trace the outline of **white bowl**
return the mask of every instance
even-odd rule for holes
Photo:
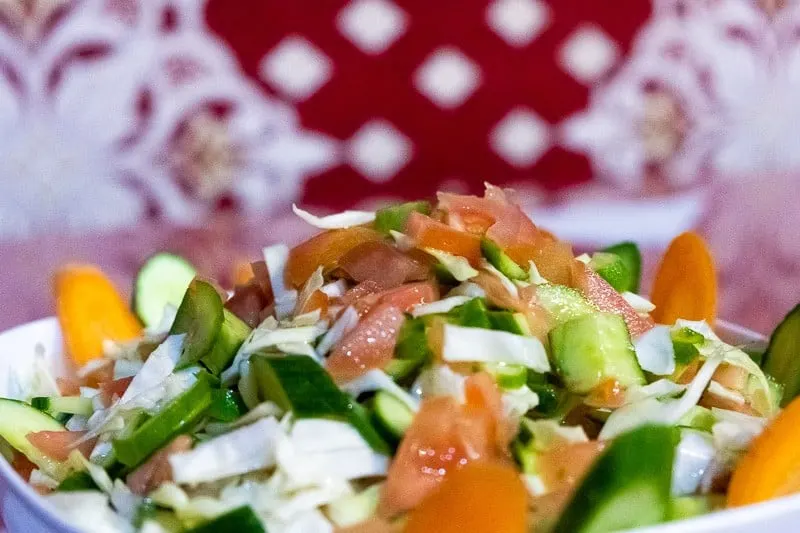
[[[686,521],[640,529],[636,533],[749,533],[758,529],[772,533],[797,531],[800,523],[800,495],[794,495],[760,504],[716,513]],[[0,512],[10,533],[80,533],[53,513],[46,503],[11,467],[5,460],[0,459]],[[8,395],[10,370],[14,369],[24,377],[38,343],[44,347],[47,360],[56,375],[63,374],[68,366],[63,357],[61,333],[57,321],[51,317],[18,327],[0,335],[0,397]],[[733,325],[723,323],[718,325],[719,332],[729,343],[740,344],[765,341],[763,337],[755,333]]]

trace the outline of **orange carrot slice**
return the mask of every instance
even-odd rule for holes
[[[657,322],[663,324],[673,324],[677,319],[704,320],[711,322],[715,319],[717,304],[717,285],[715,269],[711,254],[704,240],[698,235],[692,232],[686,232],[675,238],[670,245],[657,272],[650,299],[657,307],[650,315]]]
[[[109,279],[97,267],[85,265],[72,265],[64,268],[57,272],[55,278],[55,293],[57,312],[68,354],[75,363],[82,366],[91,360],[101,357],[103,353],[103,344],[104,340],[125,341],[134,339],[142,335],[142,326]]]
[[[492,461],[476,461],[454,471],[444,479],[440,487],[410,513],[405,533],[464,533],[471,532],[494,533],[522,533],[527,531],[527,493],[517,471],[512,466]]]
[[[246,285],[254,277],[253,270],[249,261],[243,259],[236,261],[232,272],[234,285]]]
[[[800,492],[800,448],[797,444],[800,437],[800,397],[791,402],[753,443],[744,457],[738,464],[731,479],[728,492],[728,505],[732,507],[747,505],[790,494]]]

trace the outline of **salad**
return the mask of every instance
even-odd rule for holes
[[[665,254],[647,299],[640,295],[641,256],[633,243],[575,257],[571,246],[535,225],[516,203],[512,192],[488,185],[484,197],[440,193],[436,202],[422,201],[320,217],[294,207],[297,215],[323,231],[299,246],[269,245],[262,259],[239,271],[239,282],[230,291],[197,276],[191,264],[172,254],[157,254],[139,272],[130,306],[100,270],[90,266],[67,266],[55,276],[55,296],[66,352],[77,370],[70,376],[53,377],[37,353],[32,382],[19,384],[0,404],[0,443],[8,461],[70,524],[91,532],[384,533],[587,532],[617,531],[681,519],[800,491],[800,454],[796,450],[800,413],[800,358],[795,357],[800,327],[800,310],[793,310],[773,334],[768,347],[727,345],[715,331],[716,283],[712,260],[701,238],[689,232],[676,238]]]

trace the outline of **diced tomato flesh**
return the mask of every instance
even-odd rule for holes
[[[115,398],[119,398],[123,396],[133,379],[133,377],[131,376],[107,382],[100,385],[100,396],[105,406],[111,405]]]
[[[75,396],[80,394],[80,388],[81,384],[80,381],[75,378],[68,378],[60,377],[55,379],[58,386],[59,392],[64,396]]]
[[[655,324],[649,316],[642,316],[607,282],[584,264],[578,261],[573,261],[573,283],[584,295],[602,311],[622,315],[632,337],[637,337],[653,328]]]
[[[540,455],[537,464],[541,478],[548,491],[558,492],[564,490],[571,491],[582,478],[608,444],[604,441],[595,441],[572,443],[562,443],[555,446],[550,450]]]
[[[430,275],[431,271],[428,261],[421,261],[402,252],[387,243],[371,241],[359,245],[352,249],[340,259],[339,265],[354,281],[359,282],[373,281],[385,289],[389,289],[399,286],[408,281],[415,281],[427,279]]]
[[[329,301],[328,295],[320,290],[315,290],[309,297],[298,309],[296,309],[295,314],[299,315],[312,312],[320,309],[320,316],[324,317],[327,316]]]
[[[347,334],[335,348],[326,362],[326,367],[328,371],[337,382],[343,383],[354,379],[373,369],[382,368],[392,359],[400,330],[405,319],[405,316],[400,308],[388,303],[380,303],[364,316],[353,331]]]
[[[407,233],[415,242],[418,248],[431,248],[466,258],[472,265],[478,265],[481,258],[481,248],[480,237],[466,232],[455,229],[420,213],[414,212],[409,217],[407,227]]]
[[[367,242],[379,242],[385,239],[383,234],[369,228],[358,226],[345,229],[332,230],[324,232],[293,248],[290,252],[287,268],[288,281],[296,288],[300,288],[320,265],[327,271],[337,267],[340,258],[357,246]]]
[[[75,444],[86,435],[86,431],[41,431],[29,433],[26,437],[30,443],[45,455],[59,461],[63,461],[67,459],[70,453],[75,449],[79,450],[87,458],[94,447],[97,439],[91,439],[79,444]]]
[[[550,282],[561,285],[569,285],[571,281],[571,269],[574,258],[571,246],[566,242],[543,238],[532,244],[519,244],[506,247],[505,251],[508,256],[524,268],[528,268],[529,261],[533,261],[541,275]]]
[[[126,482],[128,486],[134,494],[145,495],[154,490],[164,483],[172,480],[172,469],[168,460],[170,455],[177,453],[188,451],[192,448],[192,439],[187,435],[180,435],[174,439],[171,443],[158,451],[143,464],[137,468],[127,476]]]

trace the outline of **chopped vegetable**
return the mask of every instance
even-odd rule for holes
[[[526,280],[528,277],[528,273],[503,252],[503,250],[494,242],[490,239],[484,237],[481,242],[481,249],[484,256],[493,266],[510,279],[519,280]]]
[[[180,304],[189,285],[196,275],[196,270],[188,261],[181,257],[170,253],[158,253],[147,259],[137,274],[134,288],[133,307],[137,315],[145,326],[151,328],[160,324],[166,306],[171,305],[177,308]]]
[[[223,320],[209,352],[204,355],[200,358],[200,362],[214,375],[218,375],[227,368],[234,358],[237,352],[251,332],[251,328],[227,309],[223,309]],[[193,342],[190,337],[186,342]]]
[[[447,324],[443,324],[443,336],[442,359],[447,362],[490,362],[495,363],[518,364],[542,373],[551,371],[545,349],[541,341],[533,337],[526,337],[502,331],[493,331],[476,328],[469,328]]]
[[[405,231],[408,219],[412,212],[416,212],[425,215],[429,215],[432,209],[430,203],[426,201],[416,201],[395,205],[380,209],[376,212],[375,223],[375,229],[387,234],[392,231],[401,232]]]
[[[659,323],[671,325],[678,319],[714,321],[716,315],[717,297],[717,280],[712,258],[705,242],[696,233],[688,232],[680,235],[673,240],[663,258],[656,275],[651,295],[651,301],[657,306],[653,313],[653,319]]]
[[[187,533],[218,533],[222,532],[253,533],[266,533],[266,530],[257,516],[249,506],[244,506],[224,514],[187,531]]]
[[[419,248],[437,250],[453,256],[465,258],[473,267],[479,263],[481,256],[481,243],[480,238],[474,235],[454,229],[447,225],[436,221],[431,218],[416,212],[412,212],[409,217],[406,232],[414,241]]]
[[[800,392],[800,348],[800,306],[797,306],[788,313],[772,334],[769,344],[764,356],[761,366],[776,382],[783,386],[783,399],[781,405],[786,407]]]
[[[625,263],[620,257],[615,254],[606,252],[599,252],[594,254],[588,266],[605,280],[617,291],[621,293],[628,292],[635,283],[635,279]]]
[[[170,332],[171,335],[186,334],[185,338],[179,366],[188,366],[198,361],[209,352],[212,348],[225,318],[222,301],[215,287],[206,282],[196,279],[190,284],[182,301]]]
[[[291,208],[295,214],[306,222],[315,227],[321,229],[344,229],[371,223],[376,219],[376,213],[372,212],[358,211],[347,211],[323,217],[319,217],[299,208],[294,203]]]
[[[638,247],[634,242],[623,242],[604,249],[603,252],[614,254],[621,259],[627,270],[630,276],[630,282],[620,289],[620,292],[627,292],[638,293],[640,285],[642,257]]]
[[[338,260],[355,247],[366,242],[379,242],[383,240],[383,235],[377,231],[363,227],[357,226],[352,228],[332,230],[322,233],[291,250],[286,267],[287,277],[292,286],[300,288],[320,265],[327,272],[338,266]]]
[[[55,294],[57,313],[66,346],[67,354],[79,367],[103,355],[103,343],[107,341],[126,342],[141,336],[142,327],[109,279],[98,268],[82,265],[74,265],[60,269],[55,276]]]

